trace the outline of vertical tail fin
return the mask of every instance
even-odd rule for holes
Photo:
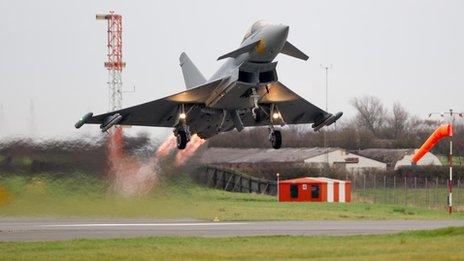
[[[202,74],[198,69],[193,63],[187,55],[183,52],[180,56],[179,59],[185,83],[187,89],[204,84],[206,81],[205,77]]]

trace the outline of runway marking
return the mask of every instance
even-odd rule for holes
[[[209,226],[232,225],[244,225],[249,223],[88,223],[86,224],[65,224],[43,225],[38,225],[41,227],[123,227],[148,226]]]

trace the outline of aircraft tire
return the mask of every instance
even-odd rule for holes
[[[176,139],[177,137],[177,145],[178,149],[182,150],[185,149],[188,141],[187,139],[187,135],[185,131],[179,131],[177,134]]]
[[[272,135],[271,138],[272,147],[275,149],[277,149],[281,148],[282,142],[282,137],[281,132],[276,130],[277,131],[273,131],[271,135]]]

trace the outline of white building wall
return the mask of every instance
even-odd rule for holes
[[[346,158],[358,158],[360,162],[356,163],[346,163],[346,168],[348,171],[355,172],[362,171],[368,169],[376,169],[382,171],[386,171],[386,163],[381,162],[354,154],[348,153],[344,150],[340,149],[328,153],[329,165],[332,166],[336,163],[344,163]],[[323,166],[327,161],[327,154],[323,154],[305,160],[305,163],[318,165]]]
[[[427,152],[417,163],[417,165],[425,166],[429,165],[442,166],[442,164],[438,157],[433,154],[429,152]],[[397,170],[398,168],[411,165],[411,160],[413,155],[405,155],[403,158],[396,163],[394,169]]]
[[[334,182],[330,180],[328,180],[327,183],[327,202],[334,202]]]
[[[346,197],[345,192],[346,185],[345,181],[339,181],[339,202],[344,202],[346,201]]]

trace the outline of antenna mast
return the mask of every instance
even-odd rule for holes
[[[107,60],[104,64],[108,71],[109,105],[109,110],[112,111],[117,110],[122,108],[122,71],[126,64],[122,59],[122,15],[114,13],[116,12],[110,10],[109,14],[96,14],[96,20],[107,20],[107,48],[108,46]]]

